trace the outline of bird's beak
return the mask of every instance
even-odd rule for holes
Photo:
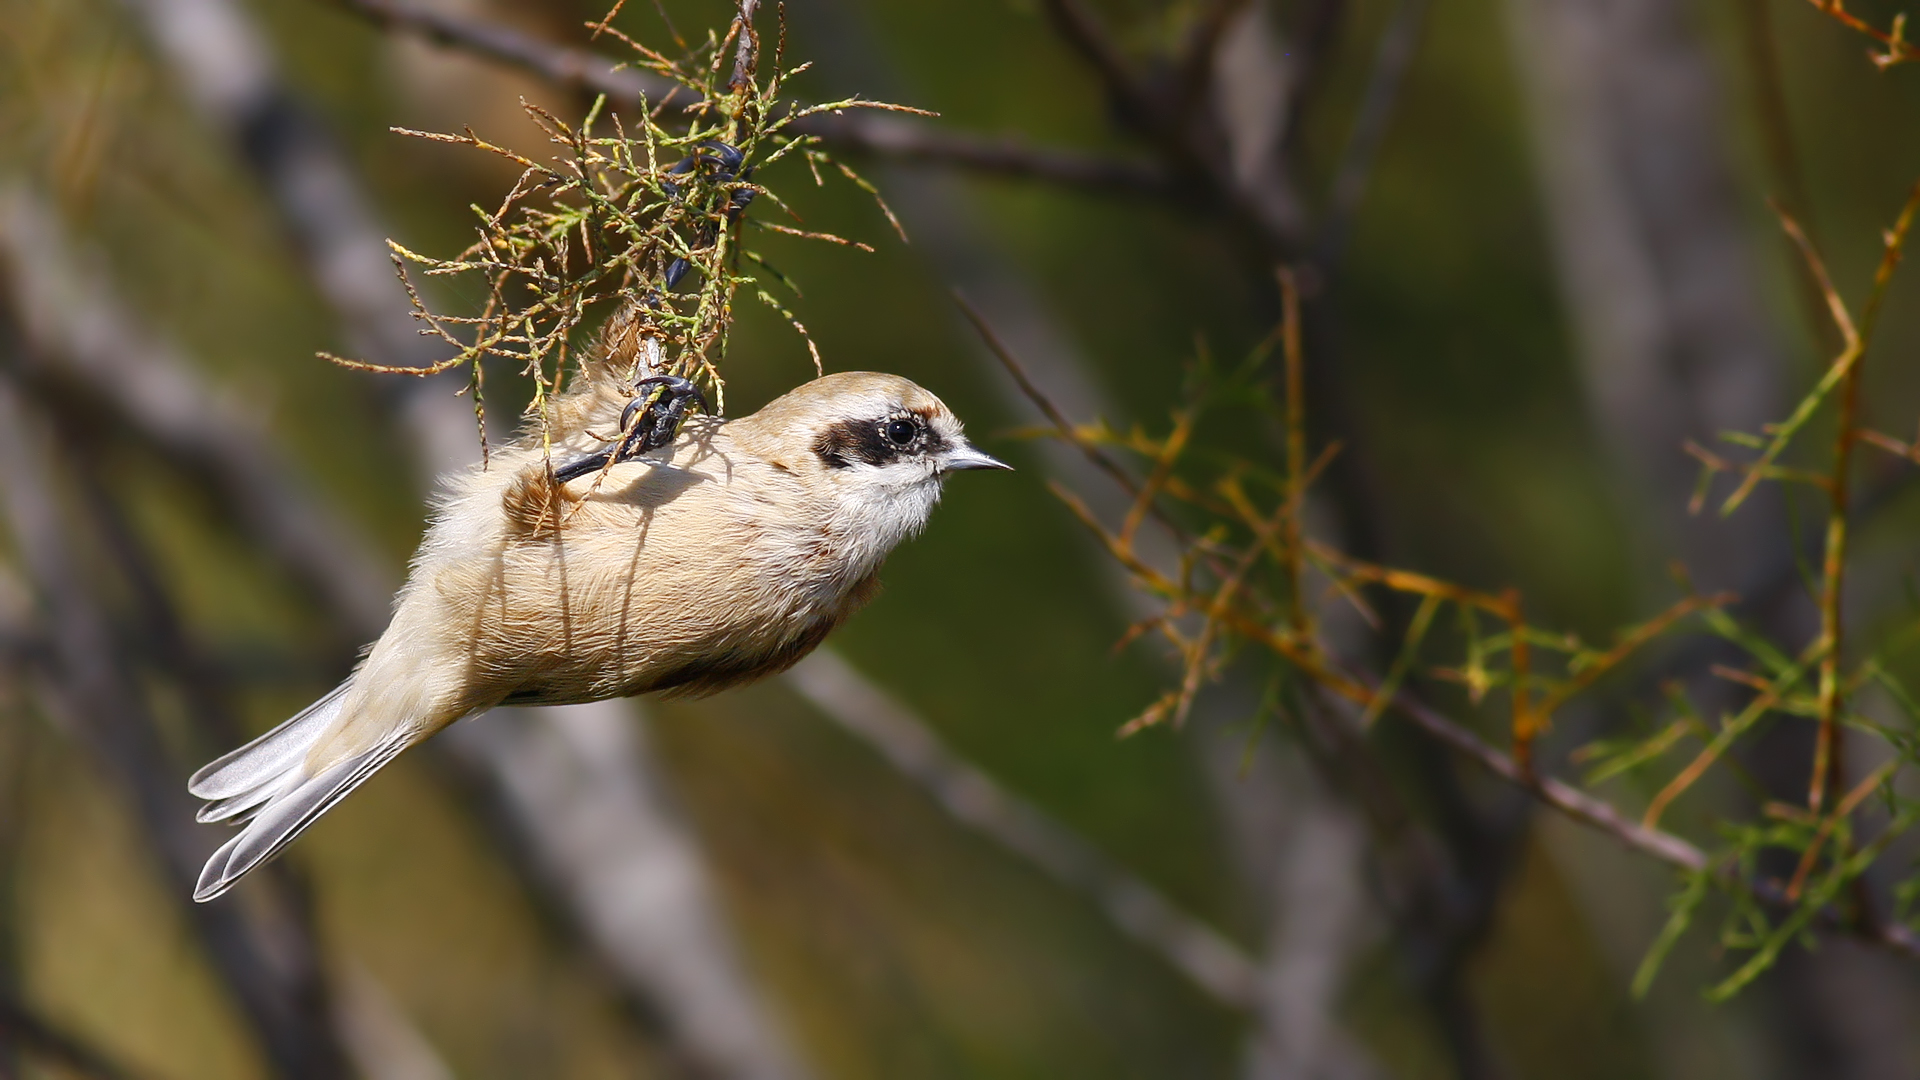
[[[962,442],[957,448],[947,454],[941,465],[942,471],[952,471],[980,469],[1012,470],[1012,466],[980,451],[967,443]]]

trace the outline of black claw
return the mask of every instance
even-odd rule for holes
[[[697,147],[696,156],[709,151],[719,166],[718,172],[723,180],[732,178],[739,170],[745,156],[739,149],[719,140],[706,140]]]
[[[579,477],[600,471],[610,462],[612,454],[605,452],[585,456],[557,469],[554,474],[556,483],[564,484]]]
[[[635,383],[638,394],[624,409],[620,421],[621,436],[611,450],[583,457],[556,470],[555,479],[561,483],[601,470],[610,463],[627,461],[672,442],[689,406],[697,403],[702,411],[711,414],[713,410],[705,396],[694,383],[678,376],[651,376]],[[649,400],[647,393],[653,386],[661,389]]]
[[[750,179],[754,171],[751,167],[742,170],[745,155],[737,148],[719,140],[706,140],[696,145],[692,154],[673,165],[666,173],[668,177],[681,176],[700,171],[708,172],[716,184]],[[736,222],[759,192],[744,188],[728,193],[720,211],[728,222]],[[675,257],[667,266],[664,277],[666,288],[674,289],[690,269],[689,260]],[[661,179],[660,187],[669,198],[681,198],[681,186],[670,179]],[[714,239],[715,227],[710,223],[700,231],[699,246],[710,245]]]
[[[688,406],[697,402],[703,412],[712,413],[712,407],[697,386],[685,378],[662,375],[642,379],[635,385],[640,395],[624,410],[622,430],[628,432],[618,454],[621,461],[673,442]],[[659,386],[662,391],[645,405],[647,389]]]
[[[738,149],[720,140],[706,140],[696,145],[692,154],[678,162],[667,171],[668,177],[685,175],[704,165],[711,165],[716,179],[722,182],[734,179],[744,161],[744,154]],[[671,196],[676,196],[680,193],[678,185],[669,180],[662,180],[662,188]]]
[[[751,188],[741,188],[736,190],[730,195],[728,205],[725,212],[729,221],[737,220],[757,195],[757,191]],[[753,170],[749,169],[742,179],[749,179]]]

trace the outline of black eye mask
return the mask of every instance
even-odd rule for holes
[[[940,452],[947,448],[946,440],[934,432],[926,417],[916,414],[890,416],[879,420],[845,420],[828,426],[814,441],[812,449],[830,468],[847,468],[858,462],[878,466],[904,459]]]

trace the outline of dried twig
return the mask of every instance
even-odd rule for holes
[[[1888,30],[1883,31],[1847,11],[1844,0],[1809,0],[1815,8],[1844,25],[1871,38],[1883,46],[1883,51],[1876,53],[1869,50],[1868,57],[1881,70],[1920,59],[1920,47],[1906,39],[1906,16],[1905,12],[1895,15]]]

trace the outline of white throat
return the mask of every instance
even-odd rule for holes
[[[872,475],[850,478],[838,485],[838,508],[834,516],[834,529],[845,548],[855,577],[863,577],[877,570],[894,548],[923,529],[942,494],[941,477],[931,472],[923,478],[905,484],[887,483]]]

